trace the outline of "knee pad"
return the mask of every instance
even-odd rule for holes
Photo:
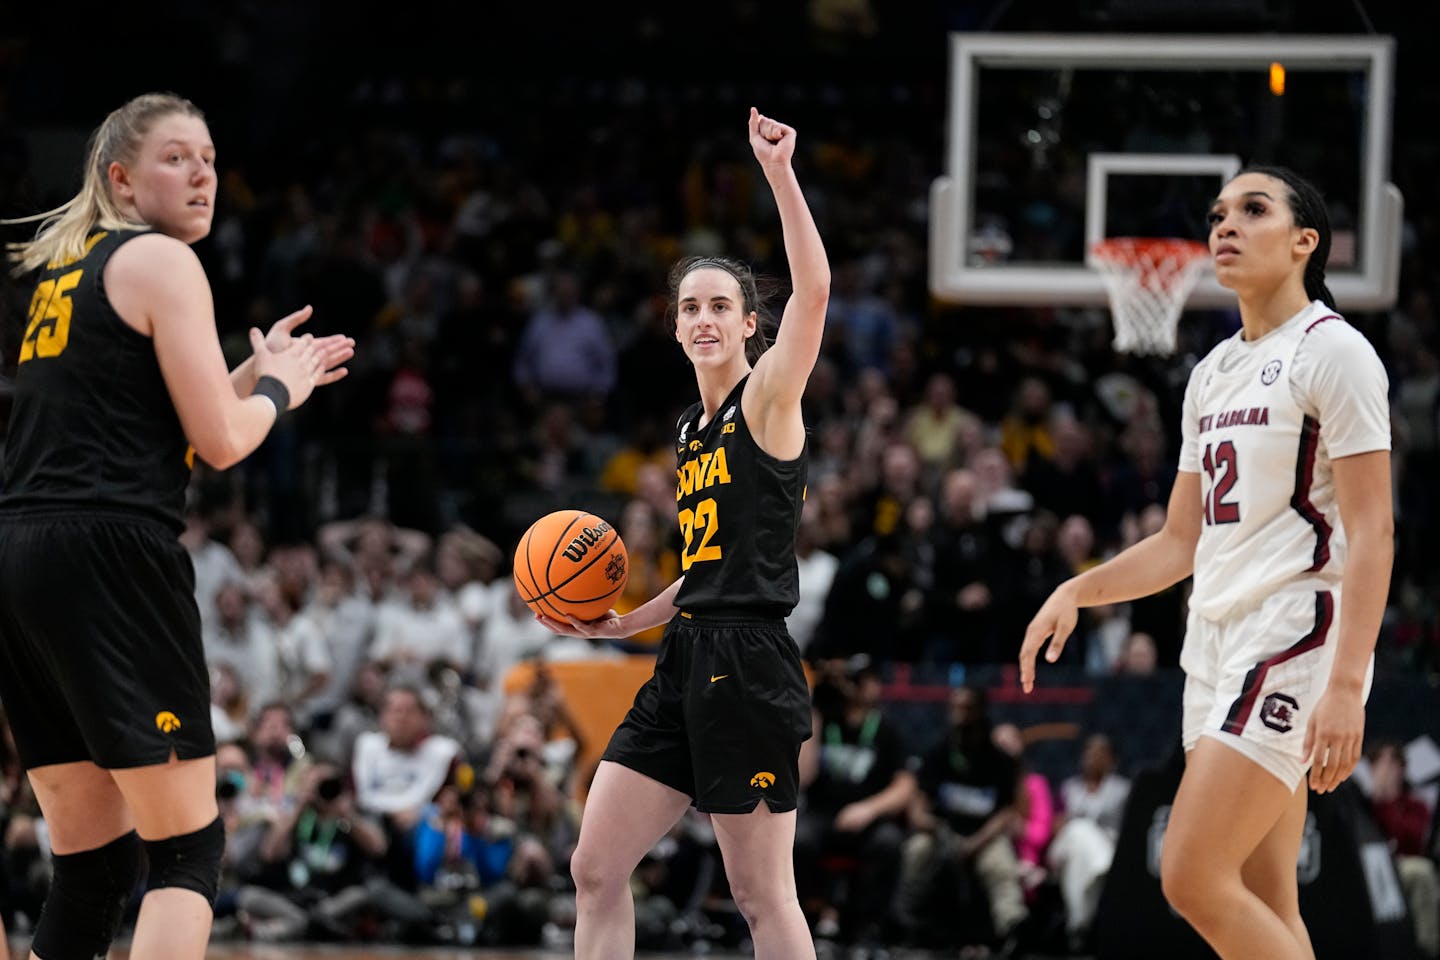
[[[52,856],[52,879],[33,938],[32,951],[42,960],[89,960],[106,955],[123,919],[140,875],[141,856],[139,835],[132,831],[102,847],[78,853]]]
[[[213,908],[218,892],[221,863],[225,845],[225,835],[223,823],[218,816],[211,824],[193,833],[154,841],[145,841],[149,862],[149,879],[147,889],[178,888],[190,890],[201,894]]]

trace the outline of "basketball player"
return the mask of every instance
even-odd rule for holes
[[[1163,848],[1162,885],[1169,901],[1223,957],[1314,958],[1298,905],[1296,865],[1309,788],[1332,792],[1352,771],[1360,754],[1373,654],[1393,562],[1387,375],[1367,339],[1338,316],[1323,278],[1332,237],[1323,201],[1311,185],[1284,168],[1250,168],[1225,185],[1209,213],[1209,245],[1218,281],[1237,293],[1243,329],[1217,346],[1191,373],[1184,401],[1182,452],[1164,527],[1158,533],[1057,588],[1028,626],[1020,656],[1021,685],[1032,689],[1036,657],[1050,637],[1046,660],[1056,661],[1076,622],[1077,607],[1122,602],[1157,592],[1194,573],[1189,619],[1181,663],[1187,674],[1183,727],[1187,766],[1173,807]]]
[[[53,849],[53,880],[33,937],[33,956],[46,960],[87,960],[107,953],[136,882],[143,847],[149,866],[149,891],[142,902],[132,949],[133,957],[203,957],[225,836],[215,801],[215,749],[192,566],[178,538],[192,454],[219,469],[231,466],[259,447],[280,414],[303,403],[316,385],[338,379],[354,345],[347,337],[290,337],[309,309],[280,320],[266,338],[251,330],[252,358],[228,374],[216,331],[211,291],[191,246],[210,231],[216,193],[215,151],[204,117],[192,103],[169,94],[139,96],[109,115],[91,138],[80,194],[48,215],[33,240],[11,247],[20,272],[39,271],[18,360],[0,500],[0,692],[10,718],[16,744],[47,824]]]
[[[777,202],[793,286],[775,342],[767,351],[760,325],[761,302],[752,272],[732,259],[696,258],[681,261],[671,273],[678,341],[694,367],[701,399],[684,413],[677,426],[679,520],[685,540],[681,578],[643,606],[587,624],[541,619],[553,631],[572,635],[626,637],[668,621],[652,676],[608,745],[588,796],[571,868],[578,892],[576,956],[580,960],[633,956],[635,935],[629,877],[642,858],[693,804],[712,818],[734,900],[748,923],[759,960],[814,958],[814,946],[796,894],[792,855],[796,820],[799,747],[812,730],[809,692],[797,650],[783,623],[799,594],[794,544],[805,489],[807,452],[800,399],[818,355],[828,301],[830,271],[822,243],[792,168],[796,131],[751,109],[748,138]]]

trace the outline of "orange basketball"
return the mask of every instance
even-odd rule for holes
[[[599,517],[581,510],[561,510],[541,517],[521,537],[514,558],[514,582],[519,595],[533,611],[561,620],[567,615],[583,621],[596,619],[611,609],[625,586],[628,573],[628,554],[614,526]]]

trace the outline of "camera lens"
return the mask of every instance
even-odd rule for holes
[[[222,800],[228,800],[233,798],[239,794],[238,786],[233,780],[225,779],[218,782],[216,788],[216,798]]]
[[[339,796],[343,789],[343,781],[338,777],[328,777],[319,782],[317,789],[317,793],[320,798],[324,800],[333,800]]]

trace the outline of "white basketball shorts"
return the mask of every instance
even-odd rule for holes
[[[1181,661],[1187,676],[1183,698],[1182,744],[1188,753],[1202,735],[1212,737],[1250,758],[1295,791],[1311,765],[1302,751],[1311,710],[1326,689],[1338,642],[1340,599],[1338,590],[1280,592],[1265,600],[1259,607],[1234,619],[1215,621],[1190,613]],[[1373,659],[1364,687],[1367,700],[1373,673]]]

